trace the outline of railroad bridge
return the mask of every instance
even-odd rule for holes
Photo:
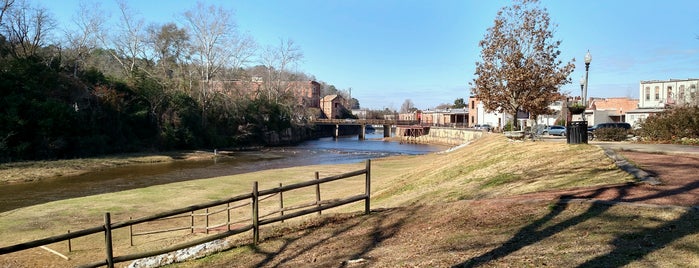
[[[359,137],[360,140],[364,140],[366,136],[366,125],[382,125],[384,130],[384,137],[390,137],[391,127],[394,126],[401,128],[406,133],[399,133],[404,136],[422,136],[429,127],[421,126],[419,125],[419,121],[413,120],[397,120],[375,119],[317,119],[309,122],[316,125],[335,125],[334,137],[339,137],[339,125],[356,125],[361,126]]]

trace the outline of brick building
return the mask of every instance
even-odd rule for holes
[[[337,119],[342,116],[342,112],[345,108],[346,101],[342,96],[338,95],[327,95],[320,100],[320,107],[323,114],[325,118],[332,119]]]
[[[468,126],[469,110],[468,108],[454,108],[456,109],[446,108],[448,109],[443,109],[429,110],[423,111],[420,120],[422,125],[443,126],[453,126],[464,127]]]
[[[477,124],[487,124],[496,129],[502,129],[508,122],[512,121],[512,116],[509,116],[504,113],[500,113],[495,111],[487,112],[482,101],[474,97],[470,97],[468,105],[468,119],[467,123],[469,127],[473,127]]]
[[[265,86],[264,82],[258,79],[253,79],[249,81],[238,80],[210,81],[209,84],[209,88],[213,91],[222,93],[228,96],[237,97],[245,97],[252,98],[258,94],[262,94]],[[283,93],[287,93],[291,92],[295,98],[297,98],[298,104],[304,107],[320,108],[320,97],[321,85],[315,81],[287,81],[281,83],[278,85]]]
[[[623,97],[615,97],[613,98],[590,98],[588,101],[588,107],[585,113],[589,125],[601,123],[618,122],[626,122],[626,113],[637,108],[639,100]]]

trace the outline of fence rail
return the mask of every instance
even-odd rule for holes
[[[320,179],[316,171],[315,179],[299,183],[262,190],[258,190],[258,182],[253,183],[252,192],[228,198],[172,210],[148,216],[115,223],[111,223],[111,216],[108,211],[104,216],[104,225],[76,231],[0,248],[0,255],[43,246],[64,241],[68,241],[70,249],[70,240],[98,233],[104,233],[105,239],[105,260],[87,264],[79,267],[98,267],[102,266],[113,267],[117,263],[154,256],[194,246],[253,230],[253,243],[257,244],[259,240],[259,227],[265,225],[314,213],[319,213],[324,210],[360,201],[365,201],[365,214],[370,212],[370,173],[371,160],[366,160],[366,168]],[[194,233],[194,219],[197,215],[206,217],[206,234],[211,229],[227,226],[227,230],[173,246],[152,251],[113,257],[112,231],[120,228],[129,227],[130,242],[133,247],[133,236],[147,235],[191,229]],[[353,177],[365,175],[365,192],[354,196],[327,200],[320,200],[320,184]],[[283,193],[289,191],[311,186],[316,186],[316,194],[314,202],[288,207],[284,207]],[[155,221],[170,220],[191,217],[190,226],[138,232],[134,233],[132,229],[134,225]],[[246,221],[230,222],[230,210],[250,205],[252,209],[251,224],[231,229],[231,224],[241,223]],[[277,209],[263,216],[259,215],[259,202],[279,194],[279,205]],[[208,220],[210,215],[224,212],[228,213],[226,223],[210,226]],[[208,212],[208,209],[226,204],[225,208]],[[249,201],[237,206],[231,206],[231,203],[248,200]],[[207,212],[202,214],[194,213],[199,210],[206,210]],[[280,216],[269,217],[276,214]]]

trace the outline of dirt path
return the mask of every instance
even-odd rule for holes
[[[540,192],[505,199],[589,199],[611,201],[639,203],[658,205],[669,205],[691,207],[699,207],[699,156],[691,154],[679,155],[671,155],[637,152],[624,151],[616,153],[625,158],[660,181],[660,185],[653,185],[642,183],[634,183],[607,185],[600,187],[587,187],[562,191]]]

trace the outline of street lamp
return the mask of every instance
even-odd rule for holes
[[[580,82],[581,93],[580,94],[581,100],[582,100],[584,91],[585,79],[584,75],[581,75]]]
[[[583,106],[584,104],[587,108],[587,103],[586,99],[587,97],[588,81],[589,67],[592,59],[589,50],[588,50],[584,58],[586,72],[585,75],[584,87],[583,94]]]
[[[585,75],[584,87],[583,92],[583,98],[582,103],[586,110],[587,108],[587,98],[588,80],[589,68],[591,61],[592,58],[590,53],[589,50],[588,50],[584,58],[586,72]],[[583,115],[582,117],[583,121],[586,121],[585,117],[585,113],[583,111]]]

